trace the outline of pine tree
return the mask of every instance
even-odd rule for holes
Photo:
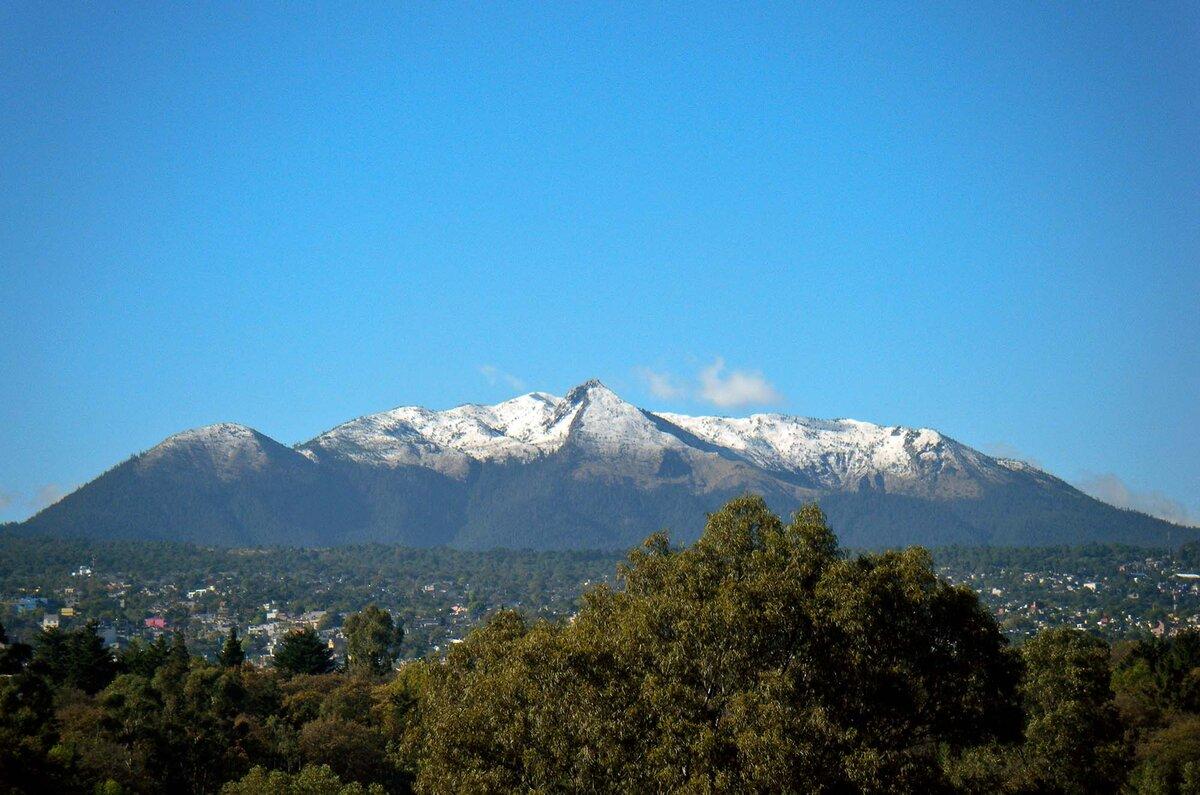
[[[191,660],[183,631],[178,631],[173,634],[171,642],[167,649],[165,658],[155,674],[156,680],[160,680],[165,685],[180,686],[189,672]]]
[[[186,669],[190,662],[190,655],[187,648],[185,635],[181,630],[174,633],[168,654],[168,662],[181,666]]]
[[[240,640],[238,637],[236,626],[230,628],[228,636],[220,652],[218,660],[219,664],[225,668],[235,668],[241,666],[245,660],[245,653]]]
[[[96,622],[90,621],[82,627],[68,631],[57,629],[45,630],[38,638],[34,662],[35,670],[56,684],[66,684],[92,694],[104,688],[116,675],[116,661],[96,631]]]
[[[273,665],[286,675],[330,673],[334,668],[334,662],[328,646],[320,639],[312,628],[307,627],[289,632],[279,643],[273,655]]]
[[[149,678],[153,677],[156,672],[166,661],[169,651],[164,634],[159,636],[153,642],[147,643],[135,638],[130,644],[120,655],[121,665],[128,672]]]

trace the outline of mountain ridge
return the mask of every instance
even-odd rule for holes
[[[1188,534],[1185,528],[1103,504],[1026,462],[991,457],[933,429],[767,414],[744,417],[692,416],[637,408],[593,378],[558,396],[534,391],[497,404],[466,404],[439,411],[409,405],[354,418],[291,448],[244,424],[220,423],[183,431],[130,458],[22,524],[33,531],[95,536],[206,539],[220,543],[270,543],[324,545],[374,540],[427,545],[612,548],[629,546],[663,526],[687,532],[726,499],[748,491],[762,494],[777,510],[788,511],[809,500],[818,500],[850,545],[887,546],[911,543],[1034,544],[1112,540],[1152,545]]]

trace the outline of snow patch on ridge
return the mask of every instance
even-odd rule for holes
[[[826,488],[890,487],[910,483],[957,482],[970,493],[969,481],[1005,479],[1015,470],[930,429],[880,425],[850,419],[824,420],[775,414],[757,414],[742,418],[649,413],[625,401],[595,379],[578,385],[561,398],[541,391],[528,394],[494,405],[465,405],[442,411],[407,406],[357,419],[330,430],[298,448],[311,457],[333,456],[377,466],[417,465],[464,477],[472,462],[524,462],[558,451],[568,445],[590,456],[624,462],[656,462],[672,449],[694,457],[718,454],[770,472],[797,474]],[[711,447],[696,446],[696,439]]]
[[[141,456],[139,463],[145,467],[167,456],[185,455],[204,458],[214,469],[218,475],[232,477],[245,468],[263,468],[269,461],[269,455],[264,443],[278,445],[248,426],[235,423],[215,423],[172,435]]]
[[[301,449],[317,456],[329,453],[361,462],[389,466],[419,464],[463,456],[480,461],[527,461],[560,450],[569,439],[593,452],[621,455],[680,443],[658,429],[641,409],[624,401],[597,380],[575,387],[563,399],[543,392],[529,393],[495,405],[468,404],[440,412],[418,407],[403,407],[347,422],[303,445]]]
[[[824,486],[841,487],[858,477],[879,473],[900,477],[914,477],[920,468],[919,462],[939,460],[949,449],[946,438],[934,430],[879,425],[850,419],[822,420],[774,414],[757,414],[745,418],[697,417],[662,412],[661,417],[710,443],[733,450],[755,465],[765,469],[786,472],[804,472],[816,477]]]

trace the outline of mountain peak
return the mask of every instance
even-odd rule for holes
[[[157,446],[186,444],[217,445],[257,442],[262,435],[254,429],[248,426],[236,423],[226,422],[219,422],[190,429],[171,435]]]
[[[600,397],[620,400],[619,396],[605,385],[598,379],[593,378],[586,381],[569,390],[564,397],[564,401],[571,403],[576,403],[586,398],[593,398]]]
[[[564,398],[536,391],[493,405],[467,404],[439,411],[412,406],[356,418],[292,449],[244,425],[222,422],[178,433],[34,517],[41,528],[100,532],[112,527],[129,536],[157,537],[165,528],[191,539],[297,541],[293,528],[302,528],[305,541],[394,540],[420,544],[531,545],[626,546],[659,527],[690,527],[727,497],[751,490],[786,508],[815,497],[845,529],[850,545],[921,543],[1074,543],[1099,539],[1161,544],[1171,529],[1148,517],[1107,508],[1033,467],[983,454],[931,429],[765,414],[739,418],[649,413],[621,398],[595,378],[572,388]]]
[[[170,436],[140,456],[139,465],[145,467],[163,459],[203,461],[223,476],[233,477],[239,471],[262,468],[272,460],[285,460],[299,454],[249,426],[227,422],[221,422],[190,429]]]

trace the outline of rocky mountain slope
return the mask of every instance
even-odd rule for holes
[[[629,546],[664,526],[686,541],[702,526],[704,514],[746,490],[762,494],[779,510],[788,512],[805,500],[818,499],[847,545],[1077,543],[1106,540],[1151,544],[1183,541],[1191,531],[1095,501],[1057,478],[1021,462],[992,458],[933,430],[763,414],[743,418],[701,417],[649,412],[627,403],[598,381],[588,381],[561,397],[535,392],[493,406],[467,405],[443,411],[404,407],[352,420],[291,449],[249,428],[228,423],[182,432],[116,467],[24,523],[29,531],[131,538],[171,538],[232,545],[269,544],[327,545],[372,540],[419,545],[612,548]]]

